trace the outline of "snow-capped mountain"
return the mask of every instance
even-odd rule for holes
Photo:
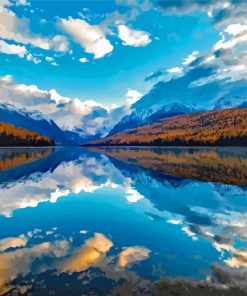
[[[214,102],[212,108],[212,109],[216,110],[232,108],[247,108],[247,98],[245,97],[238,96],[234,96],[232,97],[222,97]]]
[[[192,107],[179,103],[169,103],[167,104],[153,104],[146,108],[145,107],[140,109],[140,104],[134,104],[132,108],[133,110],[131,114],[126,116],[110,131],[109,135],[112,135],[127,129],[134,128],[150,122],[156,121],[163,118],[172,117],[178,115],[185,114],[189,114],[197,111]]]
[[[73,142],[78,145],[82,144],[96,140],[100,139],[105,135],[101,133],[101,131],[93,135],[88,134],[84,132],[81,128],[75,128],[72,130],[63,130],[64,135]]]
[[[57,145],[73,145],[73,142],[68,139],[54,121],[48,118],[44,115],[38,111],[28,111],[24,108],[18,108],[10,104],[6,103],[0,102],[0,121],[15,125],[15,126],[27,129],[38,133],[48,137],[54,140]]]

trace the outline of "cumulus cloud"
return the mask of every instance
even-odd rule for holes
[[[19,107],[24,107],[22,106],[34,108],[36,106],[38,106],[43,103],[48,103],[49,101],[49,92],[41,90],[35,85],[30,85],[20,84],[16,83],[10,75],[0,77],[0,99],[3,101],[8,101],[8,102],[18,106]]]
[[[41,36],[42,35],[32,34],[30,31],[29,20],[25,18],[20,18],[11,10],[5,6],[0,6],[0,38],[8,40],[12,40],[18,43],[26,45],[28,44],[34,47],[40,48],[46,50],[52,50],[64,52],[68,50],[68,44],[67,39],[63,36],[59,35],[55,35],[54,37],[49,38]]]
[[[62,104],[69,103],[71,99],[69,97],[65,97],[59,94],[55,89],[51,89],[49,92],[51,96],[51,100],[55,102],[57,103],[55,104]]]
[[[38,64],[42,62],[42,60],[36,57],[30,53],[28,53],[27,56],[27,61],[30,61],[34,63],[34,64]]]
[[[136,102],[141,98],[143,94],[136,90],[132,89],[128,89],[125,95],[126,100],[126,104],[129,106],[130,106]]]
[[[241,44],[247,44],[247,25],[238,23],[234,24],[232,24],[226,27],[224,31],[224,32],[221,33],[221,39],[214,45],[214,49],[215,51],[220,50],[230,50],[234,48],[238,45]],[[225,36],[228,35],[229,37]]]
[[[151,44],[150,34],[144,31],[138,30],[133,29],[128,27],[125,25],[119,25],[118,28],[119,34],[119,38],[123,41],[123,45],[129,46],[140,47],[148,45],[150,42]]]
[[[108,108],[92,100],[85,100],[83,101],[78,98],[71,98],[63,96],[53,89],[49,90],[44,90],[40,89],[35,85],[20,84],[14,81],[12,77],[7,75],[7,76],[0,77],[0,101],[7,101],[16,106],[21,108],[24,106],[28,111],[38,110],[56,122],[61,128],[72,131],[74,130],[81,131],[82,135],[94,135],[98,134],[106,135],[109,131],[122,117],[130,112],[130,107],[131,103],[139,99],[141,95],[138,91],[129,89],[126,95],[126,101],[124,105],[119,107],[115,106]],[[48,61],[52,61],[49,57]]]
[[[83,57],[79,59],[79,62],[84,63],[88,62],[88,59],[84,57]]]
[[[84,48],[85,52],[93,54],[95,59],[101,58],[113,51],[113,47],[109,40],[106,38],[105,33],[101,30],[100,26],[91,25],[84,20],[80,19],[73,19],[71,16],[67,19],[61,19],[60,22],[61,27],[73,37],[76,42],[77,42]]]
[[[12,44],[10,44],[2,40],[0,40],[0,52],[3,53],[11,55],[16,55],[22,58],[27,54],[27,50],[25,46],[18,45]]]
[[[180,67],[175,67],[167,69],[167,72],[172,74],[177,73],[181,74],[183,71],[184,70]]]

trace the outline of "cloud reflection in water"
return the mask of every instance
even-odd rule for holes
[[[70,276],[86,286],[95,284],[94,280],[101,278],[104,283],[103,295],[118,293],[128,293],[137,287],[139,292],[157,293],[151,282],[165,275],[174,277],[186,274],[193,277],[200,269],[207,268],[205,275],[198,278],[209,285],[220,284],[230,287],[241,287],[241,292],[247,291],[246,281],[247,219],[246,212],[247,183],[246,176],[247,154],[245,150],[189,149],[120,149],[94,149],[93,151],[81,149],[61,149],[49,150],[45,149],[36,154],[30,149],[25,152],[27,161],[23,163],[23,153],[13,151],[11,157],[19,165],[13,166],[13,160],[8,169],[0,171],[0,187],[1,195],[0,214],[10,220],[3,220],[7,228],[17,219],[17,212],[25,222],[25,210],[32,207],[34,212],[44,207],[51,207],[55,210],[65,196],[67,200],[68,211],[78,211],[73,206],[75,197],[82,205],[90,207],[91,214],[85,212],[80,218],[96,231],[75,231],[76,223],[80,224],[79,216],[74,218],[70,225],[70,236],[61,230],[65,226],[65,217],[57,216],[50,217],[47,211],[47,224],[53,222],[53,229],[36,230],[30,229],[25,233],[3,237],[0,241],[0,267],[2,294],[8,290],[19,289],[26,283],[27,290],[38,289],[38,283],[45,279],[49,282],[48,278]],[[121,215],[125,213],[129,215],[121,227],[117,213]],[[162,252],[167,253],[166,248],[177,256],[168,256],[164,261]],[[193,253],[198,260],[191,261],[188,256]],[[107,219],[112,219],[112,228],[107,227]],[[183,249],[190,251],[183,257]],[[106,200],[108,209],[102,207]],[[105,219],[105,226],[98,222]],[[139,222],[131,224],[137,217]],[[119,226],[124,233],[120,236]],[[125,201],[119,198],[123,194]],[[155,268],[161,263],[162,268]],[[156,270],[152,275],[151,269]],[[138,235],[131,235],[132,231]],[[113,212],[109,213],[114,205]],[[103,208],[100,212],[97,207]],[[20,155],[21,161],[17,160]]]

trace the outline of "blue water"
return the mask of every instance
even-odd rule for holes
[[[45,295],[47,290],[52,291],[53,295],[119,295],[131,295],[130,292],[119,292],[128,283],[133,288],[142,291],[140,295],[154,295],[150,284],[165,277],[188,279],[199,281],[220,282],[220,277],[215,276],[215,268],[223,272],[228,272],[230,279],[225,285],[232,285],[230,274],[245,273],[247,266],[247,150],[238,148],[211,149],[145,148],[85,149],[61,149],[46,148],[26,149],[0,149],[0,159],[6,164],[0,173],[0,295],[11,293],[30,295]],[[213,161],[207,164],[206,157]],[[18,162],[25,155],[25,161]],[[245,286],[245,280],[239,284]]]

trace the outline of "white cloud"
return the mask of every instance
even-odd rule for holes
[[[58,66],[58,63],[54,62],[52,62],[51,65],[56,66]]]
[[[50,49],[52,49],[52,47],[55,51],[62,52],[67,52],[69,50],[69,46],[68,41],[66,37],[61,35],[55,35],[52,39],[50,45]]]
[[[27,54],[27,50],[25,46],[18,45],[6,43],[5,41],[1,40],[0,41],[0,52],[3,53],[11,55],[17,55],[22,58]]]
[[[27,55],[27,61],[31,61],[35,64],[38,64],[42,62],[40,59],[34,56],[30,53]]]
[[[182,224],[182,221],[181,220],[171,219],[166,222],[170,224],[177,225]]]
[[[36,86],[34,85],[30,85],[20,84],[16,83],[10,75],[6,76],[0,77],[0,100],[4,100],[19,107],[23,107],[35,109],[37,105],[38,106],[43,103],[48,103],[49,101],[49,92],[41,90]]]
[[[182,231],[190,237],[191,237],[193,241],[198,240],[198,237],[197,239],[196,233],[195,233],[187,226],[186,226],[182,228]]]
[[[171,74],[175,73],[179,73],[179,74],[183,72],[183,69],[179,67],[175,67],[167,69],[168,74],[169,73],[173,73]]]
[[[132,89],[129,88],[127,91],[126,95],[125,93],[126,103],[129,107],[130,106],[136,102],[142,97],[142,93],[139,92],[139,91]]]
[[[18,43],[25,44],[23,45],[29,44],[35,47],[40,48],[46,50],[51,50],[60,51],[64,52],[68,50],[68,44],[67,39],[63,36],[57,35],[52,38],[47,38],[40,35],[30,33],[29,20],[25,18],[20,18],[12,11],[6,7],[0,6],[0,38],[6,39],[8,40],[12,40]]]
[[[110,130],[122,117],[130,112],[130,104],[140,97],[140,93],[131,89],[127,92],[128,96],[125,104],[119,107],[113,106],[109,108],[102,105],[92,100],[82,100],[78,98],[71,98],[60,95],[55,89],[47,90],[41,90],[35,85],[17,84],[12,77],[7,75],[7,76],[0,77],[0,100],[8,101],[10,103],[18,107],[25,107],[28,111],[38,110],[48,117],[52,119],[62,128],[72,131],[76,128],[81,130],[82,135],[94,135],[98,133],[103,133],[105,136]],[[27,58],[34,59],[32,55],[28,54]]]
[[[55,89],[51,89],[49,92],[51,96],[51,100],[55,101],[57,105],[58,104],[62,104],[70,102],[71,99],[68,97],[61,96],[60,93],[59,95]]]
[[[88,62],[88,59],[84,57],[83,57],[78,60],[82,63],[84,63]]]
[[[185,58],[184,59],[182,64],[186,66],[190,64],[196,59],[199,54],[199,52],[197,51],[193,51],[192,53]]]
[[[45,60],[48,62],[53,62],[54,60],[54,58],[47,56],[46,55]]]
[[[11,6],[14,4],[12,3],[8,0],[2,0],[0,3],[0,8],[5,7]]]
[[[246,30],[247,32],[247,25],[243,25],[239,23],[235,24],[232,24],[226,27],[225,32],[226,32],[231,35],[236,36],[245,32]]]
[[[219,50],[224,49],[222,50],[232,49],[238,45],[239,44],[247,43],[247,25],[243,25],[238,23],[239,24],[232,24],[226,27],[226,29],[221,34],[221,38],[214,46],[214,50]],[[230,38],[227,38],[226,34],[224,33],[227,33]]]
[[[113,47],[110,42],[106,37],[104,33],[99,26],[91,25],[85,21],[80,19],[74,19],[70,17],[67,19],[61,19],[60,23],[63,29],[72,35],[76,42],[77,42],[84,48],[85,52],[93,54],[95,59],[101,58],[113,51]]]
[[[15,0],[15,5],[18,6],[30,6],[30,2],[26,0]]]
[[[118,28],[119,34],[119,38],[123,41],[123,45],[130,46],[139,47],[149,45],[147,44],[151,43],[150,34],[144,31],[132,29],[128,27],[125,25],[119,25]]]

